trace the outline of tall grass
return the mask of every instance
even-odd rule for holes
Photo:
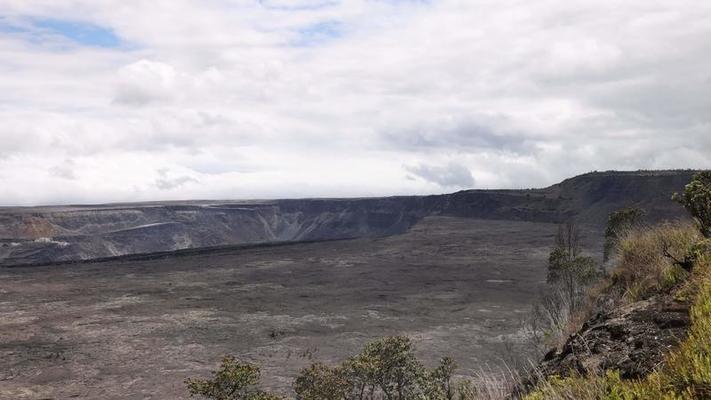
[[[619,241],[617,251],[619,259],[618,266],[611,274],[609,286],[611,294],[615,294],[627,301],[635,301],[649,297],[655,294],[668,289],[682,280],[685,275],[685,271],[674,263],[674,259],[683,259],[693,244],[700,239],[700,234],[690,223],[674,223],[661,225],[656,227],[630,231]]]
[[[586,282],[570,281],[564,285],[552,285],[546,288],[532,308],[532,311],[526,323],[526,327],[533,346],[537,348],[540,355],[551,348],[562,345],[571,334],[577,331],[584,322],[592,316],[599,307],[599,299],[605,296],[609,286],[609,281],[602,277],[599,281],[590,283]]]
[[[475,372],[473,377],[469,379],[461,381],[459,385],[459,396],[457,400],[501,400],[507,398],[514,389],[521,377],[516,369],[510,368],[506,364],[497,368],[486,367]]]

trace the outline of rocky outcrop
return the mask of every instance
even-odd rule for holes
[[[485,219],[496,219],[559,223],[573,217],[583,223],[604,224],[609,213],[622,207],[635,206],[645,209],[649,218],[655,221],[667,218],[677,218],[683,215],[682,208],[669,200],[673,192],[678,191],[691,179],[692,171],[657,171],[653,172],[610,172],[586,174],[543,189],[517,190],[469,190],[445,195],[350,199],[309,199],[262,201],[202,201],[49,207],[0,208],[0,265],[39,264],[227,245],[257,244],[380,236],[402,233],[426,215],[446,215]]]
[[[573,374],[585,376],[598,375],[607,370],[618,371],[623,379],[638,378],[646,376],[663,362],[665,354],[684,340],[690,321],[688,304],[675,300],[668,295],[659,295],[649,299],[637,302],[607,311],[600,312],[585,323],[579,331],[571,336],[560,350],[554,349],[547,354],[538,366],[537,371],[521,385],[517,394],[530,390],[540,379],[551,376],[567,377]]]

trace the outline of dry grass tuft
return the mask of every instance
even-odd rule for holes
[[[514,389],[521,377],[518,372],[504,364],[502,368],[493,369],[488,367],[481,369],[475,373],[472,379],[460,382],[460,395],[459,400],[499,400],[507,398]]]
[[[682,280],[686,274],[684,270],[675,264],[673,258],[682,259],[689,251],[693,244],[700,240],[700,234],[690,223],[674,223],[630,232],[619,241],[618,248],[619,263],[611,276],[610,288],[618,293],[624,300],[633,301],[643,299],[670,288]]]

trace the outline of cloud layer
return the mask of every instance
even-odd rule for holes
[[[70,0],[0,0],[0,185],[0,204],[127,201],[192,198],[242,198],[381,195],[443,192],[474,186],[483,188],[543,186],[572,175],[596,169],[711,168],[711,3],[696,0],[662,1],[442,0],[438,1],[274,0],[161,0],[145,2]]]

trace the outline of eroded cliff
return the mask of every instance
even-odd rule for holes
[[[573,217],[584,223],[600,224],[611,211],[628,206],[644,207],[651,219],[677,218],[683,214],[680,208],[668,200],[672,193],[681,189],[690,178],[692,171],[657,171],[653,172],[611,172],[586,174],[543,189],[517,190],[472,190],[443,195],[350,199],[315,199],[256,201],[206,201],[48,207],[0,208],[0,265],[35,264],[93,259],[107,257],[227,245],[254,244],[380,236],[402,233],[426,215],[448,215],[464,217],[542,222],[560,222]]]

